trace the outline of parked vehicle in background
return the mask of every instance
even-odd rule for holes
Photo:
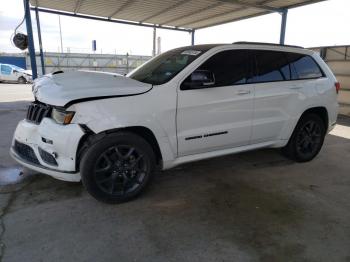
[[[23,84],[32,82],[32,74],[30,70],[26,70],[15,65],[7,64],[0,64],[0,82],[7,82],[18,83]]]
[[[286,156],[298,162],[311,161],[320,151],[326,134],[335,126],[338,108],[337,97],[339,85],[332,72],[316,52],[297,47],[252,43],[237,43],[217,45],[201,45],[178,48],[159,55],[124,77],[116,74],[84,71],[51,74],[36,80],[33,86],[35,101],[29,107],[26,119],[19,123],[15,132],[11,152],[12,156],[21,164],[36,171],[67,181],[82,181],[88,192],[98,200],[110,203],[126,201],[140,194],[150,182],[156,167],[165,170],[183,163],[250,150],[267,147],[281,148]]]

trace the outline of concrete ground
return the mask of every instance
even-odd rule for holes
[[[333,133],[327,136],[324,147],[318,157],[313,162],[298,164],[287,160],[280,155],[278,151],[269,149],[223,157],[189,164],[159,174],[152,185],[144,195],[132,202],[113,206],[100,203],[91,198],[80,184],[62,182],[43,175],[32,176],[24,183],[10,190],[3,190],[0,199],[1,210],[0,241],[1,260],[7,261],[235,261],[350,261],[350,119],[342,117]],[[7,155],[12,135],[17,122],[24,117],[26,103],[30,97],[30,86],[6,85],[0,84],[1,94],[0,113],[0,173],[19,166]]]

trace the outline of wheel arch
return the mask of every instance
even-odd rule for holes
[[[282,147],[282,151],[287,157],[292,159],[298,162],[304,162],[312,160],[319,152],[321,149],[324,141],[324,137],[328,129],[328,124],[329,120],[327,108],[320,106],[316,107],[312,107],[305,110],[300,116],[297,121],[289,138],[287,143]],[[319,146],[320,146],[316,151],[309,156],[299,152],[297,152],[297,145],[296,147],[298,132],[298,126],[304,128],[303,123],[307,123],[308,119],[304,117],[309,116],[316,116],[320,117],[320,119],[323,123],[325,132],[321,138]]]
[[[27,83],[27,79],[23,76],[19,76],[17,80],[17,82],[19,82],[20,84],[21,80],[22,78],[23,80],[24,81],[22,82]]]
[[[328,112],[326,108],[327,107],[320,106],[318,107],[313,107],[309,108],[302,113],[299,119],[299,122],[301,118],[308,114],[315,114],[319,116],[322,120],[324,124],[326,130],[328,130],[329,123],[329,119]]]
[[[147,141],[151,146],[155,154],[156,158],[157,164],[161,164],[163,159],[159,144],[153,132],[149,128],[142,126],[132,126],[116,128],[111,129],[102,131],[98,133],[95,133],[85,125],[81,125],[85,132],[85,135],[80,139],[79,144],[77,149],[76,164],[76,169],[79,170],[79,165],[82,158],[86,150],[91,144],[96,142],[104,137],[108,134],[120,132],[129,132],[137,135],[141,137]]]
[[[158,164],[163,160],[162,155],[159,144],[153,132],[149,128],[142,126],[131,126],[129,127],[120,128],[116,130],[109,130],[106,132],[116,132],[125,131],[133,133],[140,136],[141,137],[147,141],[151,146],[156,156],[157,165]]]

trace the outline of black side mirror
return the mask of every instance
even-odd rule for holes
[[[181,88],[182,90],[197,89],[209,87],[215,85],[215,78],[214,73],[208,70],[196,70],[182,83]]]
[[[14,69],[13,72],[14,73],[18,73],[18,71]]]

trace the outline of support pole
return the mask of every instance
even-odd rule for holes
[[[154,27],[153,30],[153,45],[152,56],[154,57],[156,54],[156,27]]]
[[[28,37],[28,49],[31,63],[32,75],[33,80],[37,78],[37,69],[35,53],[35,49],[34,44],[32,27],[30,10],[29,1],[30,0],[23,0],[24,2],[24,8],[25,14],[26,26]]]
[[[62,37],[61,22],[60,15],[58,15],[59,25],[60,38],[61,48],[61,53],[63,53],[63,44]]]
[[[126,70],[128,74],[129,72],[129,55],[127,52],[126,56],[126,60],[127,64],[126,67],[127,67]]]
[[[195,30],[192,30],[191,33],[191,45],[194,45],[195,39]]]
[[[37,25],[37,29],[39,44],[40,57],[41,61],[42,75],[45,75],[45,69],[44,58],[42,45],[41,30],[40,24],[39,13],[37,8],[35,8],[36,20]]]
[[[285,44],[285,39],[286,29],[287,21],[288,9],[286,9],[282,11],[281,14],[282,17],[281,22],[280,39],[280,44],[283,45]]]

